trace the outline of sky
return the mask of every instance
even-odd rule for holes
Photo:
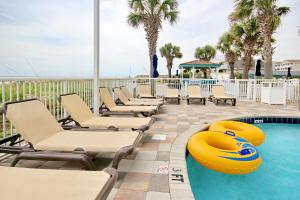
[[[51,77],[57,76],[62,77],[91,77],[93,72],[93,0],[0,0],[0,76],[28,76]],[[139,74],[147,74],[149,70],[148,48],[143,28],[136,29],[128,26],[126,19],[129,12],[127,0],[100,0],[100,77],[127,77]],[[160,32],[158,43],[158,48],[169,42],[181,47],[183,58],[174,60],[173,74],[180,63],[194,60],[194,49],[207,44],[216,45],[219,38],[229,27],[228,16],[233,9],[233,0],[179,0],[180,17],[177,24],[172,26],[167,23],[163,23],[163,28]],[[278,0],[279,5],[291,6],[291,13],[282,19],[282,24],[275,34],[277,40],[274,60],[278,61],[286,59],[300,59],[300,36],[298,32],[300,25],[300,0]],[[166,62],[158,53],[159,61],[158,70],[160,74],[167,74]],[[219,51],[216,60],[221,60],[224,58]]]

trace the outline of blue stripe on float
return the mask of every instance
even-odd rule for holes
[[[241,158],[229,157],[223,156],[219,156],[219,157],[228,159],[232,160],[241,161],[250,161],[255,160],[260,157],[259,156],[258,152],[257,151],[256,154],[253,155],[249,157]]]
[[[248,142],[248,141],[242,138],[237,137],[233,139],[237,140],[235,141],[242,142]]]

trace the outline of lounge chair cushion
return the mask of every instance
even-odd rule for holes
[[[116,117],[93,117],[86,121],[85,121],[81,124],[83,127],[96,128],[110,127],[123,128],[129,128],[139,129],[140,127],[149,125],[151,121],[151,119],[150,117],[144,118],[137,118],[130,117],[132,118]]]
[[[78,148],[82,148],[84,151],[92,153],[105,152],[116,152],[122,147],[134,145],[140,133],[131,131],[132,132],[103,132],[81,131],[62,131],[58,133],[41,141],[33,147],[37,150],[62,151],[72,151]]]
[[[101,99],[107,108],[110,109],[116,106],[116,104],[111,96],[111,95],[108,90],[107,88],[100,88],[100,95]]]
[[[90,109],[82,99],[76,94],[71,94],[73,95],[65,95],[61,96],[61,103],[63,106],[72,117],[72,118],[80,124],[89,119],[93,117],[95,117],[94,116]]]
[[[151,93],[151,85],[147,84],[140,84],[138,88],[139,88],[139,95],[140,97],[149,98],[154,98],[154,97]]]
[[[212,93],[214,98],[227,99],[231,99],[234,98],[230,96],[225,93],[225,90],[223,85],[216,85],[212,87]]]
[[[17,130],[17,132],[21,133],[22,137],[27,141],[31,142],[33,145],[38,143],[38,142],[47,138],[63,130],[59,124],[43,104],[43,103],[38,100],[33,100],[31,101],[22,102],[20,103],[8,104],[6,116],[11,122]]]
[[[157,106],[116,106],[112,108],[111,107],[110,111],[117,112],[155,112],[153,111],[157,110]]]
[[[126,96],[121,90],[120,88],[115,88],[114,91],[116,95],[123,104],[129,106],[158,106],[162,104],[159,102],[143,102],[131,100],[129,100]]]
[[[178,89],[167,89],[167,91],[165,97],[166,98],[178,98],[179,97],[179,93]]]
[[[111,177],[108,173],[101,171],[82,171],[60,170],[33,169],[27,168],[21,168],[5,167],[1,166],[0,171],[1,187],[1,199],[18,200],[22,199],[27,200],[83,200],[81,199],[92,200],[96,199],[102,189]]]
[[[202,98],[201,91],[201,87],[198,85],[189,85],[188,88],[188,97],[191,98]]]

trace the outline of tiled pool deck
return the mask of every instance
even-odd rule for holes
[[[216,106],[210,102],[205,106],[198,104],[194,104],[186,105],[186,101],[182,101],[181,105],[171,104],[167,104],[162,107],[160,114],[154,116],[156,121],[147,132],[144,143],[131,155],[121,161],[118,169],[119,175],[118,181],[114,187],[108,199],[129,200],[145,200],[194,199],[188,186],[189,182],[185,171],[182,171],[185,181],[181,184],[177,184],[177,180],[169,179],[169,170],[170,175],[185,166],[184,155],[185,143],[189,136],[181,133],[192,134],[187,130],[191,129],[198,130],[214,121],[229,118],[233,118],[241,116],[266,115],[275,116],[300,116],[300,112],[297,104],[291,104],[284,106],[272,106],[258,103],[248,102],[237,102],[237,106],[223,105]],[[18,167],[26,167],[58,169],[81,169],[78,163],[30,161],[23,161],[19,163]],[[99,170],[110,164],[110,155],[100,155],[95,161]],[[11,161],[12,157],[0,161],[0,165],[8,165]],[[104,156],[109,158],[103,159]]]

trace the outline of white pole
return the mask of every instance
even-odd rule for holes
[[[100,57],[99,50],[99,25],[100,27],[99,20],[99,13],[100,15],[99,6],[99,0],[94,0],[94,68],[93,91],[93,98],[94,96],[93,105],[95,115],[99,115],[99,101],[100,103],[99,94],[99,55]]]

